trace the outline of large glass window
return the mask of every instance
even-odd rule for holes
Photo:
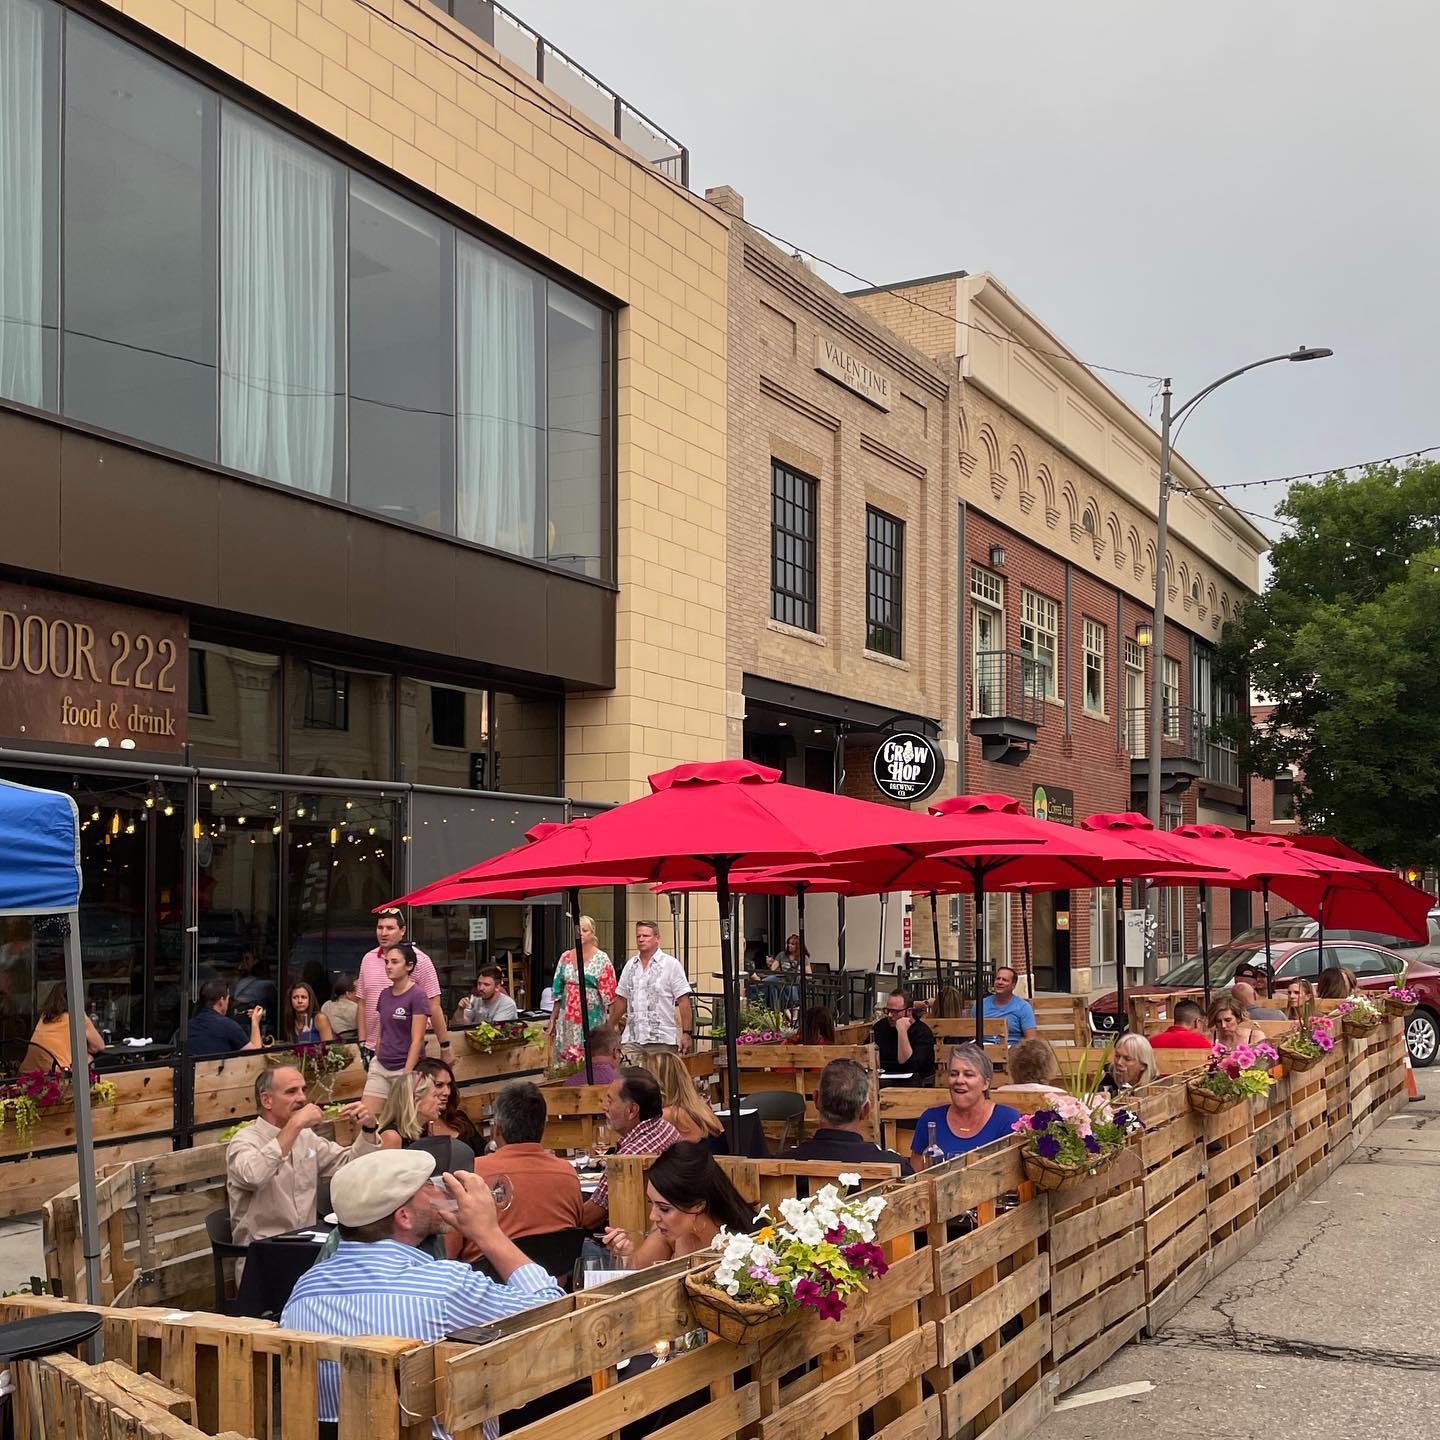
[[[404,779],[418,783],[456,788],[490,788],[490,696],[487,690],[468,689],[405,678],[400,681],[398,740]]]
[[[772,619],[811,631],[818,629],[816,597],[817,586],[816,563],[818,520],[817,482],[772,460]]]
[[[1180,707],[1181,701],[1181,671],[1179,659],[1164,656],[1162,672],[1163,680],[1162,698],[1164,735],[1166,739],[1177,740],[1181,738],[1182,731]]]
[[[317,494],[341,496],[345,459],[342,398],[345,388],[341,316],[344,302],[343,171],[321,153],[227,103],[222,127],[221,200],[221,454],[224,464]]]
[[[64,133],[64,414],[189,455],[212,459],[216,456],[216,188],[218,103],[213,93],[109,34],[73,16],[67,22]]]
[[[56,233],[58,225],[58,11],[52,5],[26,0],[8,0],[0,9],[0,187],[0,396],[39,408],[56,409],[58,276]]]
[[[454,229],[363,177],[352,175],[350,184],[349,497],[351,503],[452,534],[455,526],[454,447]]]
[[[1022,613],[1020,636],[1021,653],[1038,671],[1037,689],[1048,698],[1057,698],[1058,644],[1058,607],[1055,601],[1030,590],[1021,589]]]
[[[1098,715],[1103,714],[1105,706],[1105,627],[1099,622],[1085,617],[1083,624],[1084,666],[1084,709]]]
[[[289,712],[287,769],[294,774],[371,779],[391,778],[391,677],[387,674],[342,668],[317,660],[290,658],[286,666],[287,705]]]
[[[457,248],[458,387],[458,534],[517,556],[546,556],[544,481],[545,378],[544,373],[545,283],[540,276],[477,241],[461,235]]]
[[[191,639],[188,732],[195,761],[234,768],[280,770],[279,702],[280,660],[279,655]]]
[[[606,476],[607,437],[603,425],[603,398],[606,388],[606,332],[604,311],[559,286],[550,283],[547,292],[548,453],[548,554],[553,564],[598,578],[604,576],[610,520]]]
[[[874,652],[897,658],[902,655],[903,621],[903,593],[904,525],[902,521],[872,507],[867,507],[866,596],[867,609],[866,648]]]

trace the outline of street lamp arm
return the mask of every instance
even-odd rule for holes
[[[1273,363],[1292,360],[1293,353],[1286,353],[1255,361],[1240,367],[1222,376],[1205,386],[1189,399],[1172,411],[1172,422],[1181,418],[1201,400],[1224,384],[1256,368]]]

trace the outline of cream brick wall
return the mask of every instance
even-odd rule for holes
[[[622,801],[642,793],[646,774],[677,762],[723,756],[726,610],[725,533],[728,219],[662,176],[425,0],[111,0],[114,9],[328,134],[618,299],[618,605],[615,691],[571,697],[566,706],[566,788],[579,800]]]

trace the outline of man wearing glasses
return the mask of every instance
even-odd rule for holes
[[[923,1021],[914,1018],[911,997],[902,989],[895,989],[887,996],[884,1016],[874,1027],[874,1037],[881,1069],[880,1082],[882,1086],[901,1086],[926,1087],[933,1084],[935,1073],[935,1037]]]

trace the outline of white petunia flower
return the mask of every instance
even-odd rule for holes
[[[838,1177],[841,1184],[850,1187],[860,1186],[861,1178],[859,1174],[854,1172],[841,1172]]]

